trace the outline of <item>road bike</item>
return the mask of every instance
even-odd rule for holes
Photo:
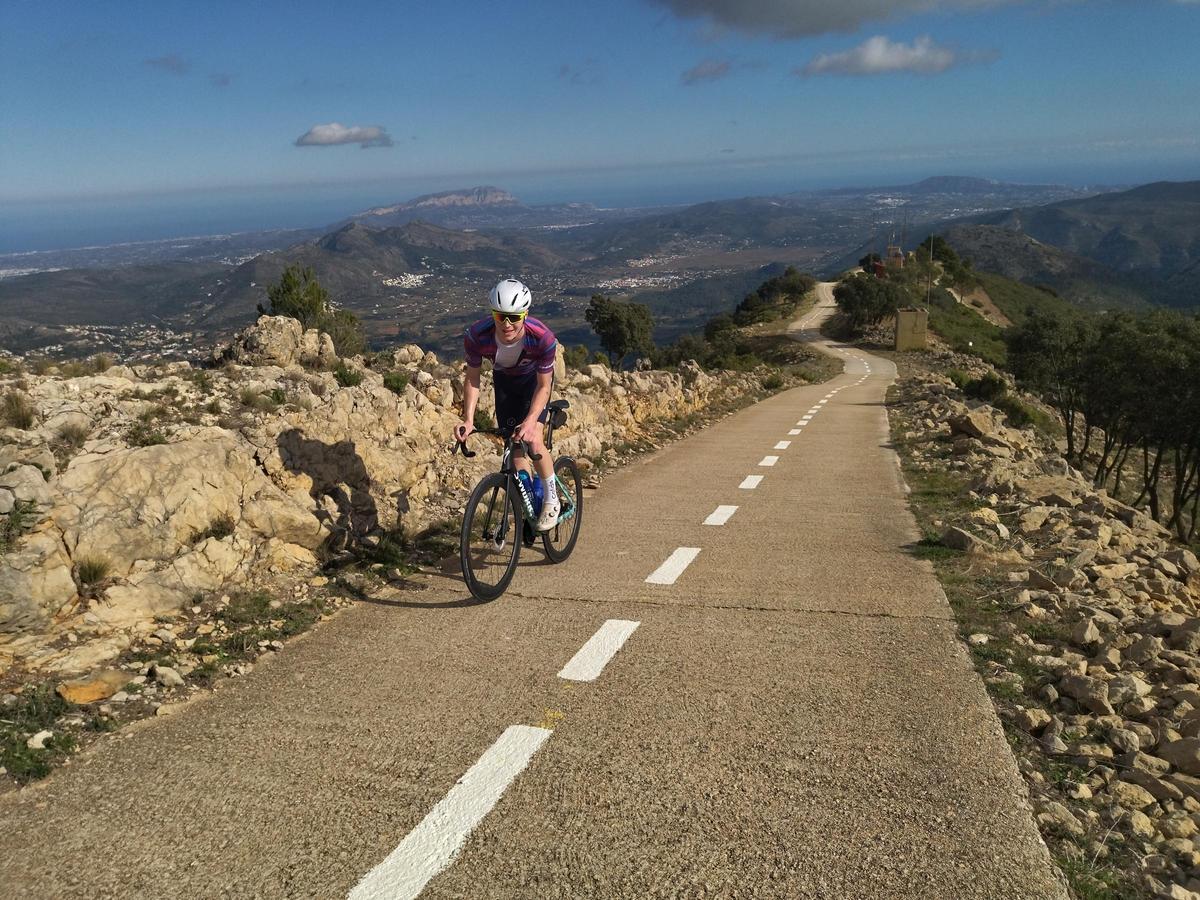
[[[474,488],[465,508],[460,541],[460,557],[463,576],[470,593],[479,600],[494,600],[505,591],[514,575],[522,546],[533,547],[536,542],[535,526],[537,519],[534,501],[513,460],[513,452],[518,446],[532,462],[540,459],[527,442],[514,439],[510,432],[497,429],[482,429],[471,432],[501,438],[504,443],[499,471],[485,476]],[[541,535],[544,552],[550,561],[556,563],[566,560],[574,548],[581,526],[583,507],[582,479],[578,465],[571,457],[561,456],[554,463],[554,475],[561,508],[556,524]],[[566,422],[567,400],[558,400],[547,404],[546,448],[552,450],[553,430]],[[461,451],[465,457],[475,457],[463,441],[457,441],[452,452]]]

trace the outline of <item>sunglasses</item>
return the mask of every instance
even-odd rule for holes
[[[506,314],[497,312],[493,312],[493,316],[497,324],[504,322],[512,323],[513,324],[521,322],[526,316],[525,312],[520,313]]]

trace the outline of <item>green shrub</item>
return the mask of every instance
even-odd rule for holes
[[[11,390],[6,393],[0,411],[4,420],[13,427],[23,430],[28,430],[34,424],[35,410],[29,398],[21,392]]]
[[[77,582],[82,587],[94,586],[106,578],[111,568],[111,564],[106,558],[98,556],[82,556],[75,562],[75,569]]]
[[[12,509],[0,519],[0,554],[6,553],[13,548],[20,536],[30,530],[35,523],[36,503],[32,501],[18,501],[14,502]]]
[[[333,373],[336,380],[342,387],[352,387],[357,386],[361,383],[363,375],[360,372],[350,369],[343,363],[339,362]]]
[[[69,423],[62,426],[57,432],[57,442],[58,448],[65,452],[72,452],[79,449],[88,438],[90,431],[87,427],[74,423]]]
[[[946,371],[946,375],[960,390],[964,390],[971,379],[970,375],[966,372],[959,369],[951,369]]]
[[[160,403],[151,406],[141,412],[138,417],[140,422],[149,423],[157,419],[169,418],[170,414],[170,410],[164,405]]]
[[[27,364],[30,371],[36,375],[45,375],[54,364],[48,357],[41,356],[27,359]]]
[[[489,430],[496,427],[495,422],[491,414],[485,410],[477,408],[474,415],[473,425],[476,430]]]
[[[396,370],[384,374],[383,379],[384,386],[388,389],[397,394],[403,394],[410,381],[408,373],[402,371]]]
[[[18,374],[22,371],[20,364],[17,360],[4,357],[0,357],[0,375]]]
[[[589,355],[589,351],[586,345],[580,344],[572,348],[565,348],[563,356],[565,365],[570,368],[579,369],[588,364]]]
[[[219,415],[222,411],[222,407],[220,401],[216,399],[212,399],[209,403],[205,405],[204,410],[210,414]]]
[[[992,402],[1004,395],[1007,391],[1007,383],[1002,378],[991,371],[979,378],[970,380],[964,388],[964,393],[971,398]]]
[[[192,375],[192,380],[198,390],[202,394],[207,394],[211,393],[213,387],[212,376],[207,372],[203,370],[197,370]]]
[[[993,402],[996,407],[1004,412],[1010,424],[1017,428],[1024,428],[1033,424],[1033,417],[1029,408],[1017,398],[1007,394],[998,398]]]
[[[282,406],[286,401],[286,393],[282,388],[276,387],[271,390],[268,395],[271,402],[276,406]]]
[[[210,537],[220,540],[234,533],[236,527],[236,523],[230,514],[222,514],[210,522],[208,528],[196,534],[192,540],[192,544],[197,544]]]
[[[771,391],[775,391],[781,389],[784,385],[784,381],[781,375],[777,373],[771,373],[764,377],[761,382],[764,389]]]
[[[161,431],[152,428],[145,422],[137,422],[126,431],[126,440],[129,445],[135,447],[141,447],[165,444],[166,438]]]
[[[91,367],[95,373],[102,373],[108,370],[112,366],[114,361],[111,355],[104,353],[99,353],[94,356],[91,361]]]

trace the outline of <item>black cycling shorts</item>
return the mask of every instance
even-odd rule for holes
[[[512,376],[499,372],[494,372],[493,377],[495,394],[496,422],[497,428],[512,429],[521,423],[529,413],[537,383],[537,372],[531,372],[523,376]],[[539,413],[539,421],[546,421],[546,409]]]

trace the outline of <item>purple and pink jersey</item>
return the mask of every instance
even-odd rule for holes
[[[556,353],[556,339],[552,331],[538,319],[527,316],[524,321],[523,349],[515,366],[497,370],[509,376],[524,376],[532,372],[549,373],[553,371]],[[495,320],[490,316],[469,326],[464,333],[464,350],[466,363],[470,367],[479,367],[484,357],[495,361],[497,349]]]

